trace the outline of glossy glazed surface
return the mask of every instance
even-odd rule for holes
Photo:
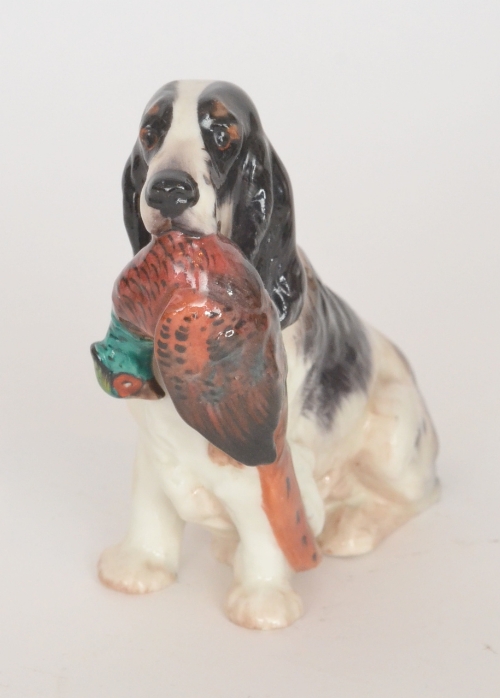
[[[111,588],[137,593],[156,590],[173,582],[179,567],[182,521],[199,522],[211,531],[216,558],[233,565],[234,581],[224,606],[231,621],[250,628],[279,628],[296,621],[303,607],[290,582],[292,571],[310,568],[320,561],[316,540],[323,553],[342,556],[366,553],[401,524],[433,502],[439,493],[435,472],[437,441],[431,420],[404,356],[384,337],[361,321],[345,302],[325,287],[295,243],[293,199],[288,175],[264,133],[255,106],[240,88],[223,82],[179,81],[163,86],[147,104],[133,151],[126,166],[123,181],[125,223],[136,257],[117,284],[114,296],[115,313],[126,330],[153,343],[153,374],[166,393],[165,399],[128,401],[139,426],[131,525],[123,542],[104,551],[99,564],[100,579]],[[117,387],[131,395],[137,386],[129,375]]]
[[[114,397],[141,397],[147,399],[154,399],[164,396],[164,392],[157,383],[153,373],[153,339],[132,332],[112,313],[111,323],[105,339],[92,345],[91,350],[98,381],[104,391]]]

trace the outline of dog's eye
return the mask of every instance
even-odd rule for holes
[[[147,150],[151,150],[158,142],[159,138],[159,134],[150,126],[146,126],[141,129],[140,134],[140,139],[143,145]]]
[[[213,128],[213,134],[216,146],[221,150],[225,150],[229,147],[231,140],[230,136],[226,128],[221,126],[217,126]]]

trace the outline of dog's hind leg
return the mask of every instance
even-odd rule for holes
[[[384,538],[403,523],[435,501],[439,493],[434,464],[437,452],[437,440],[431,420],[404,360],[388,342],[383,348],[382,358],[384,362],[370,394],[363,431],[363,442],[358,452],[343,465],[342,490],[336,493],[334,484],[326,501],[327,517],[319,542],[324,553],[343,556],[369,552]]]
[[[135,461],[131,520],[129,530],[123,542],[106,549],[102,554],[98,564],[99,577],[104,584],[119,591],[130,593],[143,593],[156,591],[169,585],[176,579],[179,561],[183,523],[162,487],[157,468],[160,454],[155,452],[155,444],[144,430],[140,428],[138,448]]]

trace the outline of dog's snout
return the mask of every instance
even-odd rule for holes
[[[159,210],[163,217],[168,218],[175,218],[188,208],[194,206],[197,202],[199,198],[199,192],[197,184],[193,178],[185,171],[168,169],[159,172],[147,183],[145,196],[148,206]]]

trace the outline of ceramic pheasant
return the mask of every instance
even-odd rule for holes
[[[306,517],[286,437],[287,408],[286,389],[286,360],[277,312],[253,266],[246,260],[236,245],[219,234],[195,237],[171,230],[157,237],[134,257],[114,286],[112,323],[105,340],[92,346],[97,375],[102,388],[116,397],[160,398],[167,392],[183,419],[206,438],[226,463],[236,467],[257,466],[262,486],[262,504],[277,541],[294,570],[308,569],[319,563],[319,553]]]

